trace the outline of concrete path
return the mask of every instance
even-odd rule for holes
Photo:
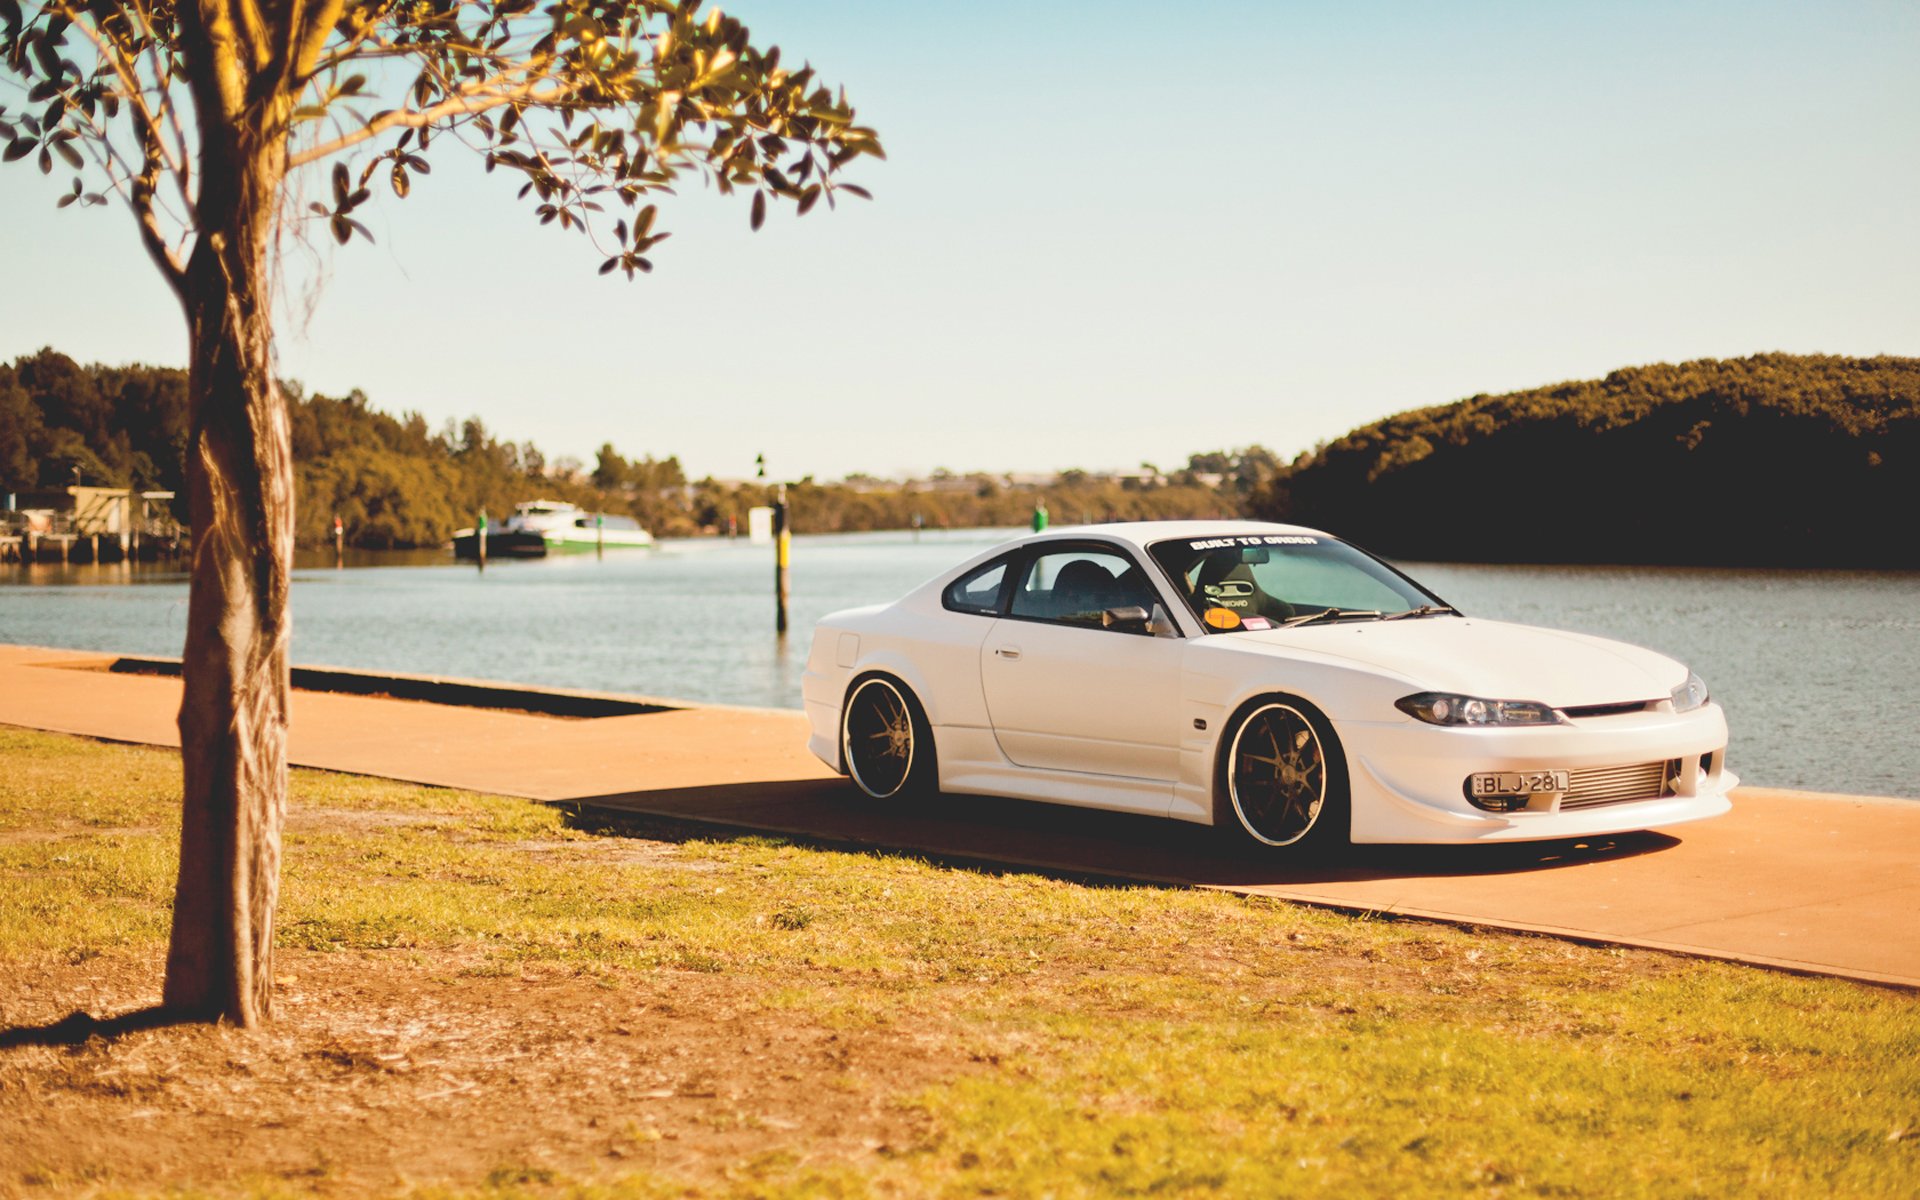
[[[1178,823],[971,796],[948,796],[912,809],[868,803],[806,753],[804,718],[790,711],[703,707],[583,719],[301,690],[294,697],[291,757],[297,765],[680,818],[955,858],[1171,884],[1209,886],[1309,903],[1658,949],[1920,988],[1920,802],[1741,788],[1732,815],[1700,824],[1588,842],[1456,848],[1361,848],[1354,861],[1333,870],[1281,869],[1222,855],[1208,830]],[[176,744],[177,679],[111,672],[113,656],[0,645],[0,723],[167,747]]]

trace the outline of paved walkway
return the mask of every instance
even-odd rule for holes
[[[303,690],[294,695],[291,758],[299,765],[552,801],[572,802],[951,857],[1165,883],[1210,886],[1310,903],[1666,950],[1920,988],[1920,802],[1743,788],[1731,815],[1703,823],[1585,843],[1454,848],[1366,848],[1338,870],[1280,869],[1221,856],[1204,827],[970,796],[948,796],[909,810],[866,802],[806,753],[803,717],[788,711],[710,707],[577,719]],[[0,645],[0,723],[133,742],[176,746],[177,679],[109,672],[112,656]]]

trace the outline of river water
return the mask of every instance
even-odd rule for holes
[[[748,705],[797,708],[810,626],[830,610],[891,599],[1013,531],[967,530],[800,537],[794,541],[790,638],[774,637],[771,549],[727,540],[667,542],[654,551],[490,564],[484,573],[436,553],[358,556],[344,571],[316,563],[298,568],[293,593],[296,663],[467,677]],[[1646,645],[1688,663],[1705,678],[1733,727],[1730,764],[1749,784],[1920,798],[1920,573],[1406,564],[1408,573],[1469,614],[1596,633]],[[187,586],[179,571],[155,566],[0,567],[0,642],[177,657],[184,637]]]

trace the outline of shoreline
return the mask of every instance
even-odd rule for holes
[[[576,720],[670,712],[709,710],[759,716],[799,716],[803,709],[721,703],[641,693],[555,687],[467,677],[306,664],[291,665],[294,693],[346,695],[478,712],[493,711]],[[117,653],[90,649],[0,642],[0,656],[9,652],[85,656],[100,661],[72,668],[116,674],[178,679],[182,660],[177,657]],[[1760,791],[1814,801],[1905,806],[1920,804],[1920,798],[1877,793],[1782,787],[1744,780],[1737,791]]]
[[[1161,886],[1217,888],[1327,908],[1396,915],[1739,961],[1774,968],[1920,989],[1920,945],[1908,936],[1920,905],[1920,805],[1901,799],[1740,787],[1733,811],[1712,821],[1586,840],[1474,846],[1360,846],[1340,861],[1286,866],[1224,853],[1214,830],[1165,819],[945,793],[908,808],[868,805],[806,749],[807,718],[794,711],[660,706],[586,719],[399,699],[358,691],[293,693],[288,765],[510,797],[577,810],[612,810],[938,859]],[[0,724],[119,742],[177,748],[178,677],[112,671],[117,656],[0,645]]]
[[[1791,575],[1868,575],[1920,578],[1920,566],[1872,564],[1630,561],[1607,559],[1440,558],[1412,554],[1382,556],[1403,567],[1449,567],[1522,570],[1576,570]],[[1000,532],[1009,539],[1026,534],[1029,527],[990,524],[795,531],[795,541],[822,542],[841,539],[968,538]],[[412,566],[473,566],[470,560],[455,559],[451,542],[436,546],[388,547],[346,547],[347,569]],[[111,562],[7,562],[1,565],[22,570],[95,568],[186,575],[184,562],[118,560]],[[755,545],[744,534],[734,538],[718,531],[710,533],[660,536],[650,546],[633,548],[653,553],[727,545]],[[321,543],[294,549],[296,571],[336,567],[333,547]],[[1049,532],[1098,527],[1098,521],[1085,526],[1063,521],[1049,527]],[[512,565],[516,567],[545,559],[519,560],[504,558],[489,562],[489,566]],[[771,556],[772,542],[760,543]]]

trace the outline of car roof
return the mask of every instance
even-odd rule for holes
[[[1160,521],[1138,521],[1049,528],[1043,533],[1022,538],[1022,542],[1043,540],[1051,538],[1098,537],[1120,541],[1142,549],[1154,543],[1170,539],[1222,536],[1287,534],[1332,537],[1322,530],[1287,524],[1242,520],[1164,520]]]

